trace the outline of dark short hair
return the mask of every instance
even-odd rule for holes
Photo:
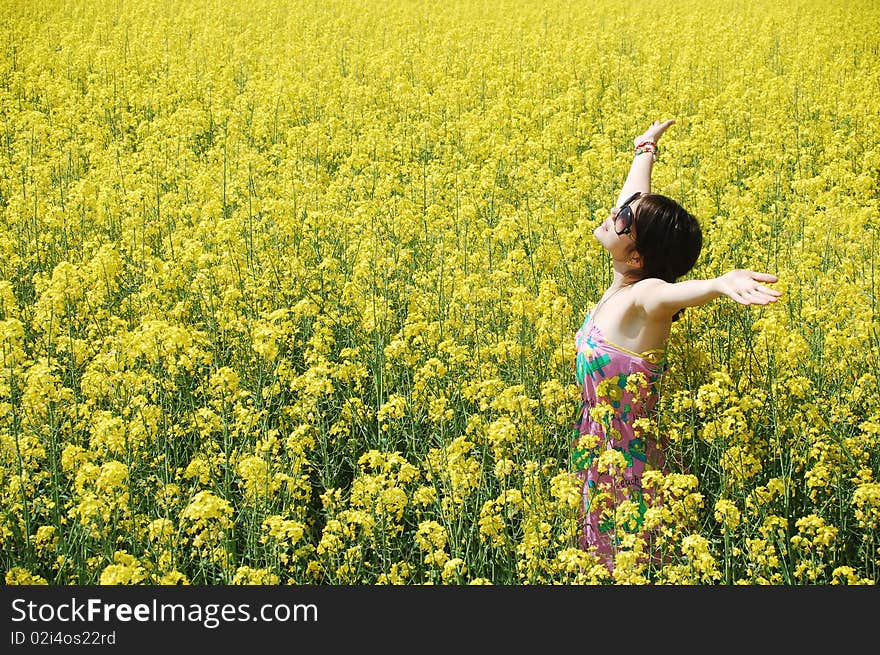
[[[642,261],[641,279],[659,278],[672,283],[689,272],[695,265],[702,249],[702,232],[698,220],[674,200],[660,194],[648,193],[640,196],[639,200],[634,209],[635,247]],[[682,311],[678,311],[672,320],[677,320]]]

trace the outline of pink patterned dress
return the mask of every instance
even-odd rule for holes
[[[644,470],[663,468],[665,463],[662,447],[648,430],[633,424],[639,418],[649,418],[656,427],[654,409],[659,396],[658,386],[666,365],[665,351],[661,349],[636,353],[608,341],[597,326],[593,324],[589,312],[575,336],[576,350],[575,371],[582,401],[574,428],[570,462],[571,469],[582,482],[579,547],[596,554],[611,572],[622,531],[638,532],[642,524],[649,492],[642,488],[641,480]],[[599,468],[599,459],[603,451],[617,450],[625,461],[625,468]],[[618,505],[625,500],[633,501],[628,514],[615,516]]]

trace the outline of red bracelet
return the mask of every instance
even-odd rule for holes
[[[647,144],[643,144],[636,148],[634,152],[634,156],[638,156],[644,153],[651,153],[653,161],[656,161],[658,151],[657,147]]]
[[[657,144],[656,141],[648,140],[640,142],[636,145],[635,149],[638,149],[644,146],[649,145],[655,147],[653,148],[657,148]]]

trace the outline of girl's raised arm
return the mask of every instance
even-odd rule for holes
[[[625,200],[636,192],[647,193],[651,192],[651,174],[657,150],[657,142],[664,132],[676,122],[673,118],[665,121],[655,121],[645,132],[634,139],[634,158],[616,204],[618,208]]]

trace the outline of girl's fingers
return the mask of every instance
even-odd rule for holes
[[[734,299],[738,302],[745,305],[765,305],[771,303],[775,303],[781,294],[781,292],[760,286],[758,287],[744,287],[736,291]]]

